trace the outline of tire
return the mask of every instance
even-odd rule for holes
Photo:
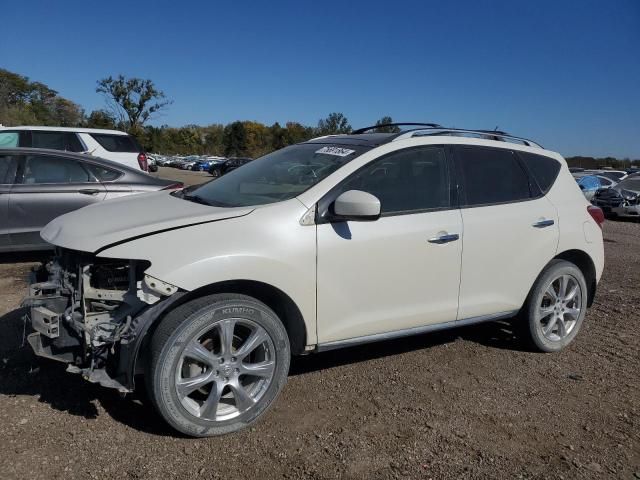
[[[290,361],[290,345],[286,330],[277,316],[268,306],[248,296],[236,294],[216,294],[193,300],[174,309],[160,322],[151,339],[146,379],[147,389],[154,405],[160,414],[173,428],[186,435],[197,437],[220,435],[237,431],[254,423],[270,406],[286,383]],[[223,338],[231,338],[230,342],[225,342]],[[226,352],[223,344],[229,345]],[[254,342],[246,342],[253,337]]]
[[[552,260],[536,280],[522,309],[519,319],[521,330],[529,344],[533,349],[543,352],[555,352],[561,350],[571,343],[578,333],[582,325],[586,313],[588,298],[588,291],[583,273],[575,264],[562,260]],[[567,279],[564,296],[562,296],[562,279]],[[574,289],[575,293],[571,300],[567,300]]]

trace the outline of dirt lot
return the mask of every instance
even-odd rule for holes
[[[169,430],[139,394],[121,399],[117,393],[87,383],[58,364],[34,358],[27,348],[21,348],[23,329],[17,307],[26,287],[25,277],[36,256],[0,256],[0,479],[149,478],[364,478],[546,478],[640,478],[640,224],[620,221],[605,224],[607,266],[594,307],[589,311],[583,330],[570,350],[557,354],[540,354],[523,351],[517,338],[502,324],[492,324],[294,359],[288,384],[272,410],[253,429],[221,438],[195,440],[181,437]],[[170,177],[192,181],[207,179],[207,175],[185,172]]]

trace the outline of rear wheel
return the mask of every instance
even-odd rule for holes
[[[536,281],[523,308],[521,321],[526,323],[523,329],[532,346],[538,350],[545,352],[552,352],[561,350],[573,341],[581,327],[586,314],[587,298],[588,292],[583,274],[577,266],[564,260],[554,260],[546,268]]]
[[[233,432],[250,425],[262,415],[277,396],[286,382],[290,359],[290,348],[286,331],[275,313],[267,306],[250,297],[233,294],[217,294],[197,299],[175,309],[163,319],[152,337],[149,367],[147,374],[147,386],[155,406],[166,421],[179,431],[188,435],[203,437]]]

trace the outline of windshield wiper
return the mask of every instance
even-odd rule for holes
[[[209,206],[213,205],[201,197],[197,195],[195,195],[183,194],[182,197],[183,199],[197,203]]]

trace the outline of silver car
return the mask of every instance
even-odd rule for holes
[[[91,156],[54,150],[21,148],[0,150],[0,251],[37,250],[52,248],[40,238],[40,231],[48,222],[61,215],[93,203],[137,193],[183,187],[180,183],[154,178],[141,171],[130,168],[122,164]]]

